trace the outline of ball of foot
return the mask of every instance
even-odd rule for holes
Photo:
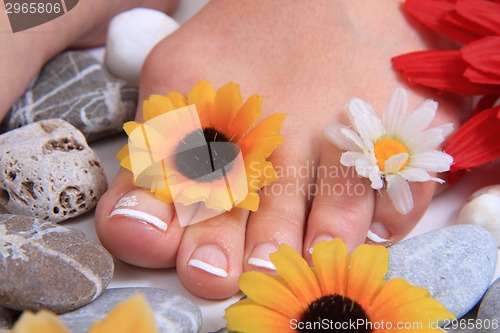
[[[106,46],[105,59],[105,65],[111,74],[126,81],[131,85],[138,86],[141,67],[149,53],[157,43],[169,34],[177,29],[179,25],[171,18],[162,12],[150,9],[142,8],[136,8],[118,15],[113,18],[109,26]]]

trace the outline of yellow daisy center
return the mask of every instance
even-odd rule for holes
[[[320,325],[326,323],[334,325],[342,329],[337,331],[349,332],[351,323],[363,323],[366,325],[358,325],[356,332],[363,333],[372,333],[371,325],[368,325],[369,319],[363,308],[356,302],[342,295],[326,295],[317,299],[310,304],[300,318],[301,323],[298,329],[299,332],[323,332],[325,328]],[[330,327],[332,330],[336,327]]]
[[[385,171],[385,161],[391,157],[398,154],[403,153],[410,153],[404,144],[397,140],[387,138],[383,138],[375,142],[374,147],[374,152],[377,162],[377,164],[381,171]],[[408,164],[408,158],[400,168],[400,170],[404,169]]]

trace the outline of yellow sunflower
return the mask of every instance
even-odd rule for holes
[[[218,211],[227,211],[235,206],[253,211],[257,211],[259,204],[258,189],[278,179],[272,163],[266,160],[283,141],[280,130],[285,114],[275,114],[255,124],[261,115],[262,97],[256,93],[244,102],[238,85],[234,83],[227,83],[216,92],[208,81],[200,81],[186,97],[179,93],[172,92],[165,96],[153,95],[143,103],[143,113],[144,123],[132,121],[125,124],[124,128],[129,136],[129,143],[117,154],[122,166],[133,172],[135,184],[140,187],[149,188],[157,198],[168,203],[181,203],[187,206],[203,202],[207,209]]]
[[[442,332],[435,323],[455,316],[448,311],[424,289],[410,284],[404,279],[396,278],[389,281],[383,280],[388,270],[388,251],[384,246],[362,245],[356,249],[350,258],[344,242],[340,239],[327,242],[320,242],[314,247],[313,256],[314,267],[310,268],[304,259],[288,246],[281,246],[278,251],[269,256],[276,267],[278,276],[257,272],[246,272],[240,277],[239,286],[248,298],[240,301],[226,309],[227,328],[232,331],[265,333],[302,332],[369,332],[373,333],[386,332]]]

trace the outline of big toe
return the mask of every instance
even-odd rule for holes
[[[96,209],[95,222],[97,234],[101,242],[113,256],[125,262],[137,266],[149,268],[162,268],[175,266],[177,252],[184,230],[180,225],[176,217],[173,205],[157,200],[149,190],[135,187],[132,181],[132,174],[128,171],[122,169],[113,183],[100,201]]]

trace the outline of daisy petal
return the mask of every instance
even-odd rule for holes
[[[429,172],[442,172],[449,171],[450,166],[453,162],[453,158],[449,155],[443,152],[437,151],[419,153],[411,156],[410,161],[408,167],[419,168]]]
[[[380,170],[379,170],[378,166],[375,165],[371,170],[369,176],[369,178],[371,182],[371,186],[372,188],[377,190],[382,188],[384,183],[380,174]]]
[[[331,123],[333,124],[328,124],[324,127],[322,132],[324,136],[329,142],[333,144],[339,148],[344,150],[359,151],[360,149],[352,140],[347,138],[342,132],[342,129],[348,129],[343,125],[335,123]]]
[[[400,153],[392,156],[385,161],[385,165],[384,172],[387,174],[393,174],[399,172],[404,164],[408,159],[409,155],[408,153]]]
[[[393,136],[398,133],[398,129],[401,125],[406,116],[408,100],[406,90],[398,86],[394,91],[390,97],[382,117],[382,122],[386,129],[387,133],[389,137]]]
[[[416,168],[406,167],[405,169],[400,172],[401,176],[407,180],[407,181],[418,182],[424,182],[432,179],[431,178],[430,175],[425,171],[421,169]]]
[[[359,150],[364,150],[365,148],[363,142],[358,134],[351,130],[345,127],[343,128],[340,129],[340,130],[343,135],[349,139],[357,146]]]
[[[371,116],[363,115],[359,115],[354,118],[354,125],[357,131],[360,135],[364,142],[365,146],[369,146],[368,142],[373,142],[377,140],[385,134],[385,130],[380,119],[381,118]]]
[[[454,125],[451,123],[444,123],[446,124],[439,125],[433,128],[438,129],[440,129],[442,132],[443,137],[446,137],[450,135],[454,130]]]
[[[279,251],[270,254],[270,259],[275,266],[278,273],[285,281],[288,285],[290,289],[297,297],[301,302],[310,303],[321,296],[321,291],[315,276],[305,260],[294,250],[290,247],[285,245],[281,245],[278,250]]]
[[[420,133],[409,140],[405,143],[408,148],[412,153],[412,154],[416,154],[425,152],[432,151],[438,148],[439,146],[445,139],[440,128],[433,128]]]
[[[408,183],[405,179],[398,175],[386,175],[387,185],[387,192],[389,197],[392,201],[395,208],[400,214],[405,215],[411,211],[413,207],[413,200],[410,188]]]
[[[328,241],[320,242],[314,246],[312,257],[316,271],[316,273],[323,295],[332,295],[336,294],[341,295],[345,294],[347,285],[347,274],[350,260],[347,248],[344,242],[341,239],[337,238],[332,241]]]
[[[242,274],[239,280],[239,287],[248,297],[258,304],[277,311],[282,314],[291,318],[295,317],[303,311],[303,307],[292,292],[276,278],[268,274],[257,272],[247,272]]]
[[[421,104],[405,118],[398,132],[398,137],[405,138],[411,138],[416,135],[417,135],[428,127],[434,118],[436,111],[437,111],[438,103],[432,100],[426,100]]]
[[[376,165],[375,163],[371,163],[369,159],[366,155],[361,156],[363,157],[358,158],[355,162],[355,167],[357,174],[361,177],[369,178],[372,172],[373,172],[372,169],[377,166]],[[378,166],[377,169],[378,171]]]
[[[342,153],[340,161],[342,165],[349,167],[357,165],[358,158],[359,159],[366,159],[366,157],[363,153],[354,151],[349,151]]]
[[[345,108],[350,118],[352,124],[352,122],[353,118],[360,115],[373,116],[377,117],[377,114],[369,104],[359,98],[352,98],[345,106]]]

